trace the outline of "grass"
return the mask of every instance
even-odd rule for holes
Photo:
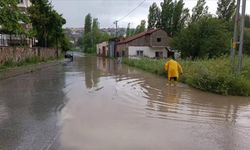
[[[18,62],[11,60],[9,60],[4,63],[0,65],[0,72],[4,71],[8,69],[19,67],[24,66],[37,64],[42,63],[43,63],[56,59],[54,58],[50,58],[46,59],[37,57],[33,57],[31,58],[26,59],[23,61]]]
[[[250,96],[250,57],[244,57],[244,65],[241,74],[238,75],[234,74],[230,65],[230,59],[228,56],[224,56],[214,59],[207,59],[191,61],[183,60],[179,61],[183,68],[183,74],[180,79],[180,81],[187,84],[191,86],[202,90],[220,94],[227,95]],[[156,60],[143,58],[141,59],[124,59],[122,62],[130,66],[136,67],[152,73],[154,73],[163,76],[168,76],[164,70],[164,65],[167,60]]]

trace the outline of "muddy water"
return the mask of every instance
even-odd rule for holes
[[[175,87],[170,87],[166,85],[166,79],[161,77],[119,64],[107,59],[92,57],[83,57],[77,59],[74,63],[66,65],[65,80],[65,86],[63,90],[68,100],[61,112],[60,119],[61,128],[57,140],[51,148],[57,149],[96,150],[250,150],[250,98],[238,97],[227,97],[199,91],[189,87],[183,84],[179,84]]]

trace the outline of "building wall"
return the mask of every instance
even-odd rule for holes
[[[108,44],[109,48],[109,57],[111,57],[111,58],[116,56],[115,53],[115,47],[116,49],[115,45],[115,41],[109,41],[109,46]]]
[[[144,36],[134,40],[130,42],[129,43],[130,46],[151,46],[149,45],[150,43],[150,36],[148,35],[146,36]]]
[[[155,53],[158,52],[163,52],[163,57],[166,58],[167,56],[167,50],[164,49],[166,48],[154,48],[146,46],[129,46],[128,51],[128,56],[131,57],[137,57],[137,51],[143,51],[143,55],[147,57],[154,58],[155,58]]]
[[[27,8],[31,6],[31,4],[30,0],[19,0],[18,7],[23,8]]]
[[[106,56],[108,56],[109,52],[108,46],[108,42],[106,41],[98,44],[97,43],[96,49],[97,47],[96,51],[97,55]]]
[[[2,64],[8,61],[18,62],[23,61],[29,58],[38,57],[42,59],[54,58],[57,57],[57,50],[54,48],[39,48],[35,47],[31,48],[27,47],[0,47],[0,64]],[[58,55],[60,55],[61,50],[58,50]]]
[[[118,57],[124,56],[127,57],[128,55],[128,44],[119,44],[118,46],[117,44],[117,49],[116,49],[118,54],[115,55]]]
[[[162,30],[159,30],[151,34],[150,39],[150,46],[153,47],[165,47],[169,46],[169,38],[166,32]],[[156,40],[159,38],[160,40],[160,42]]]

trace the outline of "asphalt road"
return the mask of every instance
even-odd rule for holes
[[[179,83],[176,87],[170,87],[166,85],[166,79],[161,77],[119,64],[112,60],[94,57],[81,57],[80,53],[73,62],[68,62],[23,75],[3,80],[0,80],[0,149],[3,150],[250,150],[250,98],[238,97],[227,97],[199,91]]]

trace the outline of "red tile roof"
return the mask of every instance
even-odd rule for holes
[[[121,41],[116,44],[120,45],[118,44],[123,44],[128,43],[142,37],[148,35],[150,35],[155,32],[160,30],[162,29],[152,29],[147,31],[146,31],[135,35],[127,38],[126,39]]]

